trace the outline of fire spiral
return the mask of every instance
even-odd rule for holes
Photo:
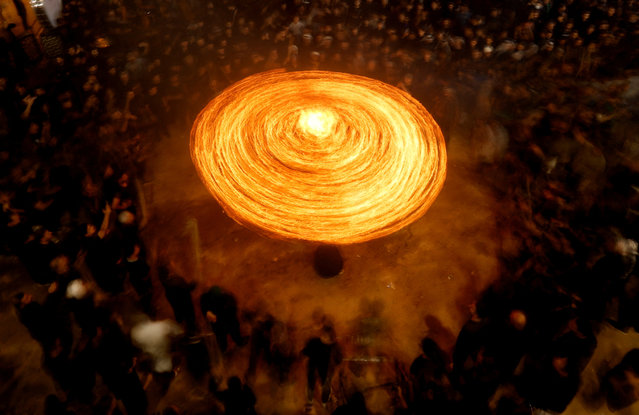
[[[304,71],[296,72],[270,71],[247,77],[226,89],[201,111],[191,130],[191,156],[201,179],[229,216],[241,224],[270,236],[336,244],[363,242],[395,232],[422,216],[434,201],[444,183],[446,171],[446,153],[443,135],[433,118],[419,102],[403,91],[377,80],[343,73],[320,71]]]

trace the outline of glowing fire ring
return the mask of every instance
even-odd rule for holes
[[[191,156],[201,179],[229,216],[241,224],[274,237],[340,244],[360,242],[390,234],[413,222],[426,212],[443,186],[446,170],[446,154],[443,136],[435,121],[422,105],[408,94],[383,82],[350,74],[320,71],[289,72],[270,71],[245,78],[225,90],[205,107],[196,120],[191,132]]]

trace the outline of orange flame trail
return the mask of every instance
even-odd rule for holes
[[[362,242],[390,234],[415,221],[426,212],[442,188],[446,173],[446,153],[443,135],[433,118],[419,102],[403,91],[377,80],[343,73],[320,71],[284,72],[270,71],[248,77],[229,87],[207,105],[196,119],[191,132],[191,157],[202,180],[230,217],[241,224],[273,237],[339,244]]]

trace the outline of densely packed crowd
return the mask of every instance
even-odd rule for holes
[[[167,392],[179,361],[197,381],[208,382],[211,394],[210,413],[255,414],[256,397],[249,387],[259,361],[267,362],[276,380],[285,381],[294,362],[307,361],[309,401],[318,398],[337,414],[368,413],[362,390],[341,401],[332,397],[331,380],[343,357],[331,320],[318,315],[317,332],[300,352],[292,349],[285,324],[269,316],[251,316],[239,309],[231,293],[214,286],[193,304],[193,286],[168,263],[150,264],[140,230],[149,216],[139,198],[149,149],[176,124],[188,125],[198,110],[222,89],[249,74],[277,68],[338,70],[377,78],[412,93],[431,110],[449,140],[461,136],[507,214],[500,215],[502,278],[475,303],[450,355],[431,338],[422,340],[422,354],[405,370],[398,369],[393,404],[395,413],[459,413],[528,414],[532,407],[561,413],[577,393],[582,372],[597,344],[597,333],[605,322],[621,330],[639,330],[639,279],[635,274],[638,204],[636,126],[632,77],[638,68],[639,5],[632,1],[577,0],[514,2],[383,0],[194,1],[74,0],[65,2],[63,18],[55,32],[65,46],[61,54],[30,61],[11,37],[4,37],[0,59],[0,147],[1,250],[20,259],[33,282],[48,287],[48,295],[41,303],[22,291],[14,296],[16,314],[43,349],[43,367],[56,382],[59,394],[46,397],[46,414],[81,412],[143,414],[157,409],[148,406],[149,383],[162,395]],[[601,375],[602,393],[611,409],[627,408],[638,396],[639,357],[634,349],[615,367]],[[199,330],[210,326],[220,352],[249,344],[250,358],[245,384],[237,376],[224,381],[210,376],[211,358]],[[148,317],[125,325],[114,299],[132,297],[135,309]],[[176,319],[154,321],[157,291],[161,286]],[[166,407],[163,413],[180,413],[180,407]],[[240,319],[253,329],[242,334]]]

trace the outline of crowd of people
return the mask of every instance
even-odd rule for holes
[[[209,413],[252,414],[258,402],[250,386],[259,368],[268,367],[274,381],[286,382],[295,364],[306,364],[308,402],[318,401],[335,414],[368,414],[365,391],[350,390],[339,398],[331,386],[345,355],[330,318],[318,314],[317,329],[300,351],[293,348],[283,321],[241,310],[229,290],[214,285],[193,303],[193,285],[168,261],[151,262],[141,232],[149,217],[141,191],[148,151],[176,125],[189,125],[199,109],[225,87],[250,74],[272,69],[342,71],[379,79],[413,94],[433,113],[448,140],[462,140],[504,211],[499,215],[502,277],[474,303],[452,351],[441,348],[436,338],[424,337],[421,355],[403,369],[399,361],[390,414],[446,413],[527,414],[534,408],[560,414],[579,390],[581,374],[593,353],[603,323],[622,331],[639,330],[639,279],[635,273],[639,207],[636,93],[631,79],[638,69],[639,5],[633,1],[559,0],[485,2],[479,1],[359,0],[216,1],[73,0],[64,2],[64,14],[53,33],[64,47],[56,54],[34,58],[22,51],[14,36],[3,36],[0,53],[0,243],[3,254],[19,257],[33,284],[48,288],[41,302],[25,291],[13,295],[16,314],[43,350],[43,368],[55,381],[58,393],[46,397],[45,414],[181,412],[179,406],[153,407],[149,398],[167,394],[179,366],[210,389]],[[611,411],[627,407],[636,400],[639,359],[635,349],[601,375],[601,393]],[[215,359],[202,331],[211,331],[222,360],[229,349],[248,347],[250,356],[245,379],[210,376]],[[175,319],[157,320],[157,297],[165,296]],[[134,311],[127,317],[118,305],[127,297]]]

